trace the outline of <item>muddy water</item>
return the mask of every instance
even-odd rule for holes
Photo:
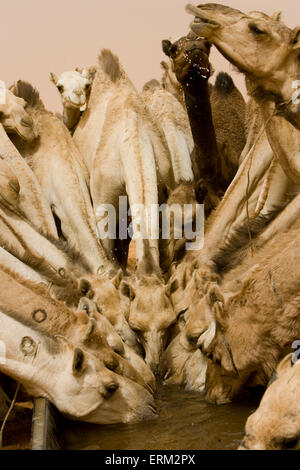
[[[101,449],[108,450],[197,450],[236,449],[243,436],[245,423],[248,417],[257,407],[259,403],[259,398],[247,396],[232,404],[217,406],[206,403],[200,393],[186,392],[175,386],[162,386],[157,390],[156,401],[158,415],[155,420],[129,425],[111,425],[101,426],[84,423],[68,422],[64,433],[65,449],[76,450],[97,450]]]

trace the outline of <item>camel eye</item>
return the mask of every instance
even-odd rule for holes
[[[249,26],[250,31],[255,35],[257,36],[261,36],[267,34],[266,31],[261,30],[258,26],[252,23],[250,23]]]
[[[89,90],[91,85],[89,84],[91,83],[87,83],[85,86],[85,90],[88,91]]]
[[[62,93],[64,89],[63,85],[57,85],[57,88],[60,93]]]

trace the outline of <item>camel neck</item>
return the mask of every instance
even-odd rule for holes
[[[197,148],[197,162],[202,177],[206,177],[210,179],[218,178],[220,171],[219,167],[218,150],[215,131],[213,121],[209,95],[208,84],[206,80],[190,80],[189,83],[183,85],[186,106],[189,118],[191,128],[196,148]]]
[[[73,130],[78,123],[80,118],[80,109],[78,108],[69,108],[64,107],[63,114],[63,121],[66,126],[70,131]]]

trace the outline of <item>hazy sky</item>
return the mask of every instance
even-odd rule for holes
[[[109,48],[118,55],[123,66],[140,91],[145,82],[152,78],[161,78],[160,61],[165,57],[161,51],[161,39],[170,38],[174,40],[188,32],[190,22],[192,17],[185,12],[184,8],[188,1],[198,5],[202,0],[150,0],[16,0],[9,2],[0,0],[1,10],[1,26],[0,30],[1,52],[1,71],[0,78],[9,85],[17,79],[24,79],[31,82],[40,90],[41,96],[48,108],[56,111],[61,109],[59,94],[49,80],[49,72],[53,71],[57,74],[67,70],[72,70],[76,67],[95,64],[98,53],[103,48]],[[291,28],[300,24],[300,2],[296,0],[229,0],[221,1],[215,0],[215,3],[223,3],[246,12],[257,9],[270,14],[279,9],[283,11],[285,23]],[[222,70],[231,71],[231,67],[214,48],[210,58],[216,71]],[[243,85],[241,75],[231,73],[241,88]]]

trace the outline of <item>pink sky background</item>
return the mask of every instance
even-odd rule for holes
[[[77,66],[95,65],[99,51],[103,48],[109,48],[118,55],[123,66],[140,91],[145,82],[153,78],[161,79],[160,61],[165,57],[161,50],[161,40],[169,38],[175,40],[188,32],[192,17],[185,12],[184,8],[188,0],[46,0],[15,0],[11,2],[1,2],[1,27],[0,31],[1,49],[1,71],[0,78],[9,85],[18,79],[27,80],[39,89],[42,98],[48,109],[60,111],[61,107],[59,95],[53,84],[49,80],[49,72],[53,71],[57,74],[67,70],[72,70]],[[300,24],[300,2],[295,0],[233,0],[221,1],[215,0],[215,3],[225,4],[244,11],[259,10],[271,14],[276,10],[283,10],[283,21],[292,28]],[[211,54],[211,61],[216,71],[224,70],[230,72],[240,89],[244,92],[243,77],[232,71],[231,67],[214,48]],[[199,4],[201,0],[190,3]]]

